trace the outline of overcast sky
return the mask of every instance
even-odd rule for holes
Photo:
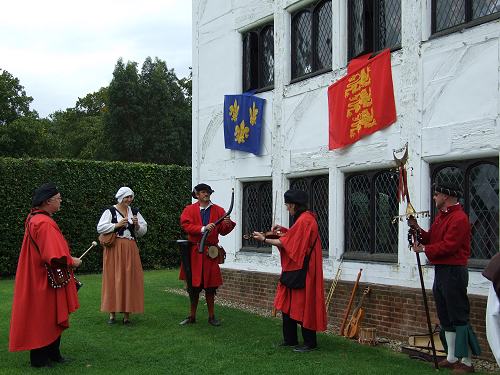
[[[41,117],[45,117],[57,110],[64,110],[75,105],[77,99],[109,85],[116,62],[121,57],[125,61],[136,61],[140,70],[146,56],[157,57],[166,62],[169,69],[173,68],[179,78],[187,76],[191,65],[191,0],[87,0],[80,2],[68,0],[7,0],[1,2],[0,41],[0,67],[19,79],[27,94],[33,98],[31,109],[38,111]]]

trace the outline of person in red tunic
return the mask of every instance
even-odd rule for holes
[[[69,314],[79,308],[77,291],[71,269],[81,265],[81,260],[71,256],[69,246],[58,226],[51,216],[60,209],[62,198],[55,185],[47,182],[36,189],[33,195],[32,209],[25,222],[25,232],[16,273],[10,330],[9,347],[10,352],[30,350],[30,359],[32,367],[52,367],[52,362],[64,363],[68,360],[60,355],[60,341],[62,332],[69,327]],[[46,265],[69,270],[71,276],[67,284],[56,288],[50,285]]]
[[[306,192],[299,190],[288,190],[284,195],[285,204],[290,214],[293,218],[293,223],[290,229],[277,225],[271,229],[283,235],[277,239],[268,239],[263,233],[257,232],[252,233],[255,239],[278,247],[280,254],[282,271],[292,271],[302,269],[305,257],[309,254],[309,261],[307,269],[305,287],[300,289],[293,289],[286,286],[280,281],[278,285],[274,303],[275,309],[282,311],[283,327],[283,340],[282,346],[295,346],[294,352],[307,352],[317,348],[316,331],[326,331],[327,325],[327,318],[324,294],[321,241],[319,237],[318,225],[315,215],[307,209],[308,197]],[[298,345],[297,330],[297,323],[301,326],[303,345]]]
[[[210,199],[212,193],[214,192],[209,185],[203,183],[195,186],[192,195],[198,201],[193,204],[186,206],[181,215],[180,220],[180,224],[182,228],[188,235],[188,239],[191,243],[190,253],[191,271],[191,287],[189,291],[191,304],[189,316],[179,323],[182,325],[191,324],[196,322],[196,313],[200,292],[204,288],[208,311],[208,323],[214,326],[220,326],[220,321],[215,317],[214,310],[214,303],[216,291],[219,286],[223,284],[221,273],[217,258],[212,259],[208,255],[208,246],[218,245],[219,239],[219,234],[224,236],[230,233],[236,225],[228,216],[221,222],[217,226],[213,223],[225,215],[225,210],[221,207],[212,203]],[[204,251],[200,253],[198,250],[200,241],[205,231],[209,231],[206,241]],[[186,275],[182,264],[179,277],[182,280],[186,280]]]
[[[435,267],[435,277],[433,287],[433,295],[435,300],[437,313],[441,327],[441,339],[447,350],[447,358],[439,362],[439,367],[453,369],[453,373],[464,373],[475,372],[471,360],[471,354],[480,355],[480,347],[469,321],[470,306],[467,294],[468,278],[468,272],[467,263],[470,256],[471,230],[468,217],[457,199],[461,196],[459,186],[440,184],[434,186],[434,192],[433,197],[438,213],[429,231],[424,231],[418,224],[415,218],[411,217],[408,222],[411,227],[418,231],[419,242],[415,241],[412,248],[416,252],[424,252],[428,259]]]

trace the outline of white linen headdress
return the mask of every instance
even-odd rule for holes
[[[134,192],[128,187],[121,187],[117,192],[115,196],[119,204],[120,203],[121,203],[124,197],[132,195],[130,196],[134,197]]]

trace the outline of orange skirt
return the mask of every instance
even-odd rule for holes
[[[101,311],[106,312],[119,312],[144,313],[144,283],[142,266],[136,241],[127,239],[117,238],[113,247],[104,249],[103,256],[103,266],[101,300]]]

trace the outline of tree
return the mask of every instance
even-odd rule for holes
[[[10,123],[19,118],[26,117],[38,118],[38,113],[35,111],[30,111],[29,107],[34,98],[26,95],[24,88],[20,83],[18,79],[11,75],[8,71],[0,69],[1,72],[0,77],[0,125],[4,125]]]
[[[111,141],[110,146],[114,156],[119,160],[150,162],[169,164],[190,164],[191,147],[191,104],[185,93],[189,91],[187,81],[182,83],[176,76],[173,70],[169,70],[165,62],[157,58],[153,61],[149,56],[143,64],[140,75],[137,71],[137,64],[132,62],[124,64],[122,60],[118,60],[109,89],[109,106],[105,116],[105,134]]]
[[[50,115],[53,125],[53,131],[61,141],[60,150],[60,157],[83,159],[104,160],[109,160],[113,158],[109,150],[109,143],[104,134],[103,117],[107,110],[107,103],[108,87],[103,87],[99,91],[88,94],[84,98],[79,98],[74,108],[69,108],[65,111],[57,111]]]
[[[109,87],[109,106],[104,118],[104,135],[110,142],[111,152],[113,159],[125,161],[142,161],[143,144],[144,144],[140,127],[140,120],[142,109],[140,97],[140,86],[136,62],[129,62],[125,65],[122,59],[119,59],[115,67],[112,80]]]
[[[19,157],[30,157],[45,158],[58,157],[60,148],[59,139],[51,133],[51,122],[47,119],[36,119],[29,117],[21,117],[0,127],[0,156]]]

